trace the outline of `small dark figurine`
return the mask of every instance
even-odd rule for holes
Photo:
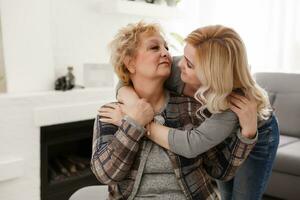
[[[68,66],[68,72],[66,76],[59,77],[55,82],[55,90],[61,90],[63,91],[68,90],[72,90],[70,89],[74,88],[75,84],[75,76],[73,74],[73,68],[72,66]]]
[[[148,3],[154,3],[156,1],[154,0],[144,0]]]

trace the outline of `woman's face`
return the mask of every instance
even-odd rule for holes
[[[167,45],[165,41],[160,34],[156,34],[148,35],[142,34],[140,37],[141,41],[137,51],[137,54],[134,60],[135,71],[135,75],[142,76],[143,78],[154,79],[166,79],[170,75],[171,69],[171,57],[168,51]]]
[[[184,49],[184,55],[180,61],[178,65],[181,71],[181,78],[184,83],[189,84],[194,87],[200,87],[201,85],[201,83],[199,79],[196,74],[195,67],[196,53],[196,49],[191,45],[187,43]]]

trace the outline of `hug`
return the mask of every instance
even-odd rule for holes
[[[133,199],[137,200],[152,199],[179,199],[203,200],[226,199],[257,200],[261,199],[270,176],[279,140],[279,133],[277,120],[269,101],[266,91],[257,84],[251,75],[244,43],[236,31],[231,28],[220,25],[201,27],[191,32],[185,39],[184,56],[171,58],[161,27],[156,24],[140,22],[122,27],[110,43],[111,51],[111,63],[120,81],[117,93],[117,102],[107,104],[101,107],[95,120],[91,164],[92,170],[98,180],[109,187],[109,199]]]

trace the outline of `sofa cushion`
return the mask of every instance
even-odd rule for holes
[[[278,148],[276,157],[273,170],[280,172],[298,176],[300,176],[300,153],[299,155],[300,149],[300,140],[296,140],[298,141],[291,142],[290,144],[284,145]]]
[[[298,86],[300,82],[300,74],[292,73],[270,73],[265,72],[261,73],[258,73],[254,74],[254,76],[258,84],[269,92],[280,93],[300,93],[300,87]]]
[[[274,92],[268,92],[269,100],[271,105],[273,105],[275,100],[276,93]]]
[[[300,138],[300,93],[277,93],[276,97],[275,98],[273,106],[275,109],[276,116],[278,117],[279,126],[280,130],[280,133],[285,135],[294,136]]]
[[[295,137],[283,135],[280,135],[279,148],[295,142],[298,141],[300,141],[300,139]]]

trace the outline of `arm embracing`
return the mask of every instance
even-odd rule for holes
[[[236,126],[238,122],[236,115],[232,112],[228,110],[222,113],[214,114],[209,118],[204,121],[200,126],[191,130],[186,130],[170,129],[168,135],[168,141],[171,151],[177,154],[188,158],[192,158],[197,156],[205,152],[211,148],[219,144],[223,141],[232,133],[236,130]]]
[[[101,182],[105,184],[111,184],[122,181],[129,171],[131,167],[135,160],[136,153],[138,152],[139,146],[139,142],[145,133],[145,129],[137,124],[134,120],[127,116],[124,117],[120,127],[110,124],[101,122],[98,115],[95,120],[93,138],[93,142],[91,164],[91,168],[97,179]]]

